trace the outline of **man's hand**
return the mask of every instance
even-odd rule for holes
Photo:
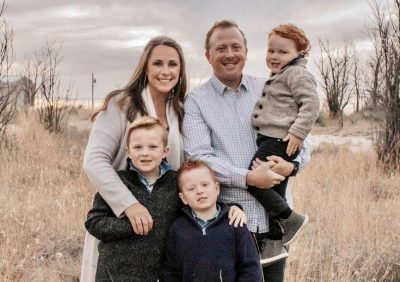
[[[294,168],[294,164],[285,160],[281,157],[277,156],[270,156],[266,158],[268,161],[272,161],[275,163],[274,164],[271,168],[272,171],[280,175],[287,177],[291,174]]]
[[[303,140],[300,138],[290,133],[288,133],[286,137],[283,139],[281,140],[285,142],[288,141],[287,149],[286,152],[288,156],[294,155],[296,152],[300,150],[303,144]]]
[[[278,184],[285,179],[284,177],[272,171],[271,168],[275,163],[272,161],[264,162],[258,159],[253,162],[252,169],[247,173],[246,180],[246,184],[251,186],[255,186],[262,189],[267,189],[272,187]]]
[[[238,206],[232,205],[229,210],[228,216],[229,220],[229,225],[234,225],[232,226],[237,227],[240,225],[240,227],[243,227],[245,223],[246,224],[247,224],[247,220],[246,215]]]
[[[153,220],[150,214],[146,208],[141,204],[139,203],[135,203],[129,207],[125,210],[125,214],[129,219],[132,225],[134,232],[139,235],[148,235],[149,231],[152,229],[153,225]]]

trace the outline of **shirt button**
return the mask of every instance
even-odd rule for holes
[[[260,104],[259,107],[259,109],[262,109],[263,107],[264,106]]]
[[[258,118],[259,115],[258,114],[254,114],[253,116],[254,118]]]

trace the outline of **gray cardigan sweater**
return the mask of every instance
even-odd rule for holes
[[[261,96],[254,108],[252,119],[252,125],[256,132],[265,136],[277,138],[284,138],[289,132],[303,140],[310,132],[319,112],[319,99],[316,87],[316,82],[312,74],[306,70],[307,59],[303,58],[298,58],[287,65],[278,73],[269,78],[266,82]]]

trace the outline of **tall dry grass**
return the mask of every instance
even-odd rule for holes
[[[71,129],[61,135],[48,134],[35,120],[33,116],[21,119],[8,148],[0,150],[0,278],[4,281],[78,281],[84,232],[83,223],[92,201],[93,190],[80,169],[88,132]],[[286,274],[286,281],[382,281],[400,281],[400,222],[397,216],[400,204],[400,175],[389,178],[380,175],[375,165],[376,156],[372,152],[352,153],[342,148],[330,147],[316,149],[311,164],[300,175],[293,179],[293,187],[296,210],[308,213],[312,221],[304,233],[291,247]]]
[[[345,149],[332,146],[326,146],[315,150],[311,163],[306,170],[293,180],[295,206],[297,210],[304,212],[310,216],[311,222],[304,233],[291,248],[287,271],[287,281],[400,281],[400,221],[398,215],[400,208],[400,174],[389,178],[381,174],[376,166],[376,156],[373,152],[353,153]]]
[[[84,230],[83,224],[89,203],[93,195],[89,184],[81,170],[81,166],[85,143],[88,136],[87,132],[68,131],[61,135],[49,134],[36,120],[35,116],[21,116],[19,125],[13,129],[13,136],[11,136],[8,149],[1,148],[0,155],[0,277],[5,281],[78,281]]]

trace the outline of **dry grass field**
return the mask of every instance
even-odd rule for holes
[[[0,150],[0,281],[78,281],[84,232],[83,222],[91,203],[94,192],[81,170],[83,154],[88,134],[88,129],[79,130],[73,126],[61,135],[49,134],[40,127],[33,117],[21,117],[17,128],[13,130],[9,148]],[[312,160],[304,172],[292,180],[296,210],[309,214],[311,222],[305,232],[291,247],[285,281],[400,281],[400,221],[397,216],[400,206],[400,175],[384,176],[376,168],[374,152],[353,153],[344,147],[326,145],[315,149]]]

